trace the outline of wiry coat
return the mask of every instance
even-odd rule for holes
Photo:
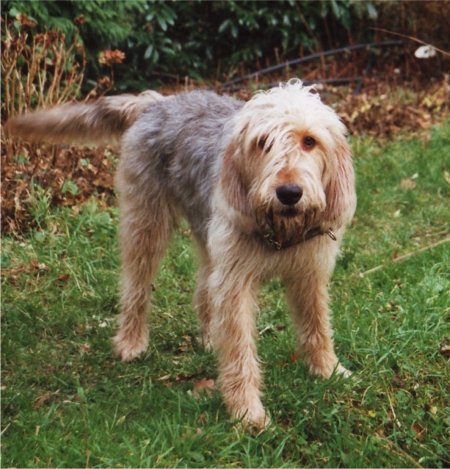
[[[232,117],[244,103],[228,97],[221,97],[210,91],[194,91],[168,97],[153,103],[140,117],[123,137],[122,154],[127,156],[120,161],[122,169],[119,173],[119,191],[122,185],[121,181],[124,176],[135,178],[137,184],[133,189],[152,193],[152,198],[164,197],[172,206],[172,212],[179,212],[188,219],[195,234],[206,242],[207,221],[211,216],[212,196],[219,177],[221,157],[230,137],[230,125]]]
[[[259,92],[247,103],[205,91],[197,91],[166,97],[150,91],[142,95],[103,98],[92,104],[73,104],[16,118],[7,124],[11,132],[34,139],[46,138],[53,141],[121,139],[122,152],[117,177],[121,215],[120,242],[122,257],[122,288],[119,330],[114,340],[116,350],[123,360],[131,360],[147,349],[148,341],[147,310],[151,283],[180,215],[189,221],[199,256],[200,265],[195,301],[201,321],[204,341],[217,351],[219,362],[219,383],[226,403],[232,414],[251,426],[262,427],[269,422],[260,399],[261,378],[256,351],[255,311],[258,286],[267,279],[276,275],[283,280],[298,336],[299,348],[312,373],[328,378],[335,371],[348,373],[338,362],[333,349],[332,332],[329,320],[327,287],[345,228],[353,216],[356,202],[353,170],[344,127],[332,109],[324,105],[315,91],[294,80],[266,92]]]

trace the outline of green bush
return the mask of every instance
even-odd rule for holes
[[[126,62],[116,67],[115,75],[118,88],[147,88],[150,81],[169,75],[186,76],[193,78],[222,78],[245,70],[268,65],[320,47],[332,47],[347,41],[348,30],[358,18],[374,16],[376,11],[372,3],[354,3],[349,0],[312,2],[288,0],[275,1],[222,1],[209,2],[197,0],[188,2],[148,1],[131,0],[114,2],[105,0],[77,1],[43,1],[35,2],[6,0],[3,8],[12,18],[23,12],[37,22],[36,30],[56,29],[65,33],[68,39],[79,29],[88,54],[88,77],[95,80],[103,72],[96,58],[101,50],[118,48],[126,53]]]
[[[64,32],[69,40],[78,28],[88,54],[87,77],[94,80],[106,72],[98,62],[99,51],[118,48],[126,54],[125,62],[114,65],[114,77],[119,90],[147,88],[157,80],[166,82],[169,77],[182,77],[216,79],[221,80],[319,50],[325,50],[349,44],[392,37],[375,31],[371,25],[412,34],[446,49],[446,19],[450,10],[450,2],[393,2],[338,0],[303,1],[287,0],[272,1],[230,0],[207,1],[197,0],[186,1],[138,0],[117,1],[103,0],[77,1],[43,1],[5,0],[2,10],[13,17],[20,13],[24,13],[37,21],[36,31],[54,28]]]

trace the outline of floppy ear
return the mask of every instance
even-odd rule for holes
[[[226,149],[224,153],[223,163],[221,173],[221,185],[222,191],[228,204],[236,210],[245,214],[250,214],[250,207],[248,201],[248,190],[245,183],[240,169],[235,159],[235,153],[239,150],[237,145],[232,141]]]
[[[334,134],[335,148],[335,157],[336,159],[335,168],[330,180],[325,190],[327,206],[325,212],[325,219],[334,222],[338,224],[337,228],[349,222],[353,216],[356,206],[356,197],[354,184],[354,174],[349,144],[344,136]]]

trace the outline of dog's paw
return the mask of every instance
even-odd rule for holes
[[[239,428],[246,432],[251,434],[258,435],[269,427],[271,423],[271,420],[267,413],[264,412],[264,414],[259,416],[250,416],[246,415],[240,418],[237,422],[237,428]]]
[[[270,425],[271,421],[270,417],[261,405],[257,405],[250,409],[246,409],[234,410],[232,413],[233,418],[237,421],[237,425],[245,431],[252,433],[259,433],[264,430]]]
[[[112,340],[113,344],[113,348],[115,353],[121,360],[125,362],[129,362],[135,359],[147,350],[148,346],[148,337],[141,337],[140,339],[130,340],[129,338],[125,337],[119,332]]]
[[[348,370],[343,366],[339,363],[335,364],[328,364],[328,366],[316,367],[310,366],[310,371],[312,375],[325,379],[331,378],[334,374],[343,378],[349,378],[352,374],[352,372]]]
[[[316,354],[305,357],[305,361],[309,366],[309,370],[312,375],[325,379],[327,379],[334,375],[340,376],[346,378],[351,377],[351,372],[341,365],[334,353],[329,354],[323,353],[318,353]]]
[[[336,375],[338,375],[344,378],[348,378],[352,376],[352,372],[339,363],[338,364],[335,370]]]

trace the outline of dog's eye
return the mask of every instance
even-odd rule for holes
[[[260,150],[264,150],[265,152],[269,152],[272,146],[272,144],[267,145],[268,136],[266,135],[262,135],[264,136],[259,137],[257,141],[257,145]]]
[[[309,136],[305,136],[302,141],[302,143],[303,147],[307,150],[311,150],[312,149],[315,147],[317,142],[316,141],[314,137]]]

